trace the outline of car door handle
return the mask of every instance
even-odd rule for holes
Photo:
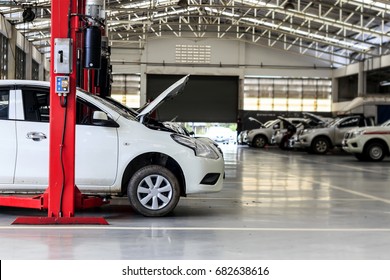
[[[41,132],[31,132],[27,133],[27,139],[32,139],[34,141],[42,141],[40,140],[45,139],[47,138],[45,134]]]

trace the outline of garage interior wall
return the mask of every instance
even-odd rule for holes
[[[140,73],[141,91],[140,104],[144,104],[147,100],[146,93],[146,74],[180,75],[187,74],[205,76],[239,76],[238,106],[239,111],[244,109],[243,98],[244,82],[245,78],[250,76],[259,77],[313,77],[328,78],[332,76],[332,68],[326,63],[319,60],[315,62],[310,58],[299,55],[291,55],[269,48],[265,48],[235,40],[225,40],[207,39],[197,41],[178,38],[174,39],[161,39],[148,41],[142,49],[112,49],[111,61],[114,74]],[[183,52],[177,52],[185,47],[198,51],[198,57],[203,55],[203,59],[196,60],[188,53],[187,60],[183,60]],[[208,53],[201,53],[202,50]]]
[[[256,76],[313,77],[332,77],[332,71],[331,65],[320,60],[316,60],[300,55],[295,55],[235,40],[211,39],[206,39],[197,41],[186,39],[165,39],[152,39],[147,42],[144,47],[137,50],[133,49],[129,50],[112,48],[112,52],[111,61],[114,73],[141,73],[141,75],[152,74],[181,74],[186,73],[194,75],[207,75],[238,76],[242,79],[245,76],[252,75]],[[202,61],[188,60],[183,63],[182,54],[178,57],[178,52],[179,46],[199,46],[199,49],[207,49],[210,53],[210,57],[208,61]]]
[[[0,55],[2,58],[3,62],[7,63],[6,72],[2,74],[2,78],[13,79],[21,75],[25,79],[33,79],[46,80],[45,75],[45,68],[47,71],[50,67],[50,62],[46,55],[39,52],[36,48],[32,47],[31,43],[5,19],[3,15],[0,15],[0,33],[2,36],[2,42],[6,41],[8,45],[7,47],[2,46],[0,49]],[[23,58],[23,73],[20,72],[20,69],[16,69],[16,61],[22,56]],[[17,48],[21,52],[17,56]]]

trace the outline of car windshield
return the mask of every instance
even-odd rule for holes
[[[136,118],[127,111],[122,108],[123,104],[122,106],[119,106],[113,102],[110,101],[110,102],[96,95],[94,95],[84,90],[80,89],[78,89],[78,90],[91,97],[98,101],[100,103],[101,103],[112,110],[113,110],[123,117],[131,120],[135,120],[136,122]]]
[[[390,126],[390,119],[381,124],[382,127],[389,126]]]
[[[137,117],[138,113],[137,111],[124,105],[118,101],[111,97],[107,97],[103,99],[109,102],[113,104],[113,105],[122,109],[131,115],[135,118]]]
[[[330,127],[337,125],[342,119],[343,118],[341,118],[336,118],[330,122],[325,126]]]

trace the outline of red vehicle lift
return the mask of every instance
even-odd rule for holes
[[[75,209],[83,209],[97,207],[107,203],[100,197],[93,197],[82,194],[75,184],[75,140],[76,106],[76,85],[77,69],[76,62],[77,51],[83,48],[83,40],[80,15],[84,15],[86,2],[92,0],[52,0],[51,9],[51,56],[50,109],[49,186],[43,194],[31,197],[19,196],[0,196],[0,206],[40,209],[48,209],[47,217],[38,217],[30,216],[17,218],[12,224],[91,224],[108,225],[107,221],[101,217],[75,217]],[[91,3],[95,4],[96,0]]]

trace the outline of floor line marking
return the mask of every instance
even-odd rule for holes
[[[135,231],[142,230],[156,230],[179,231],[240,231],[244,232],[249,231],[254,232],[252,231],[264,232],[268,231],[291,232],[390,232],[390,228],[251,228],[242,228],[220,227],[160,227],[156,226],[150,227],[132,227],[110,226],[42,226],[22,226],[19,225],[15,226],[0,226],[0,230],[43,230],[41,229],[50,230],[117,230],[131,230]]]

